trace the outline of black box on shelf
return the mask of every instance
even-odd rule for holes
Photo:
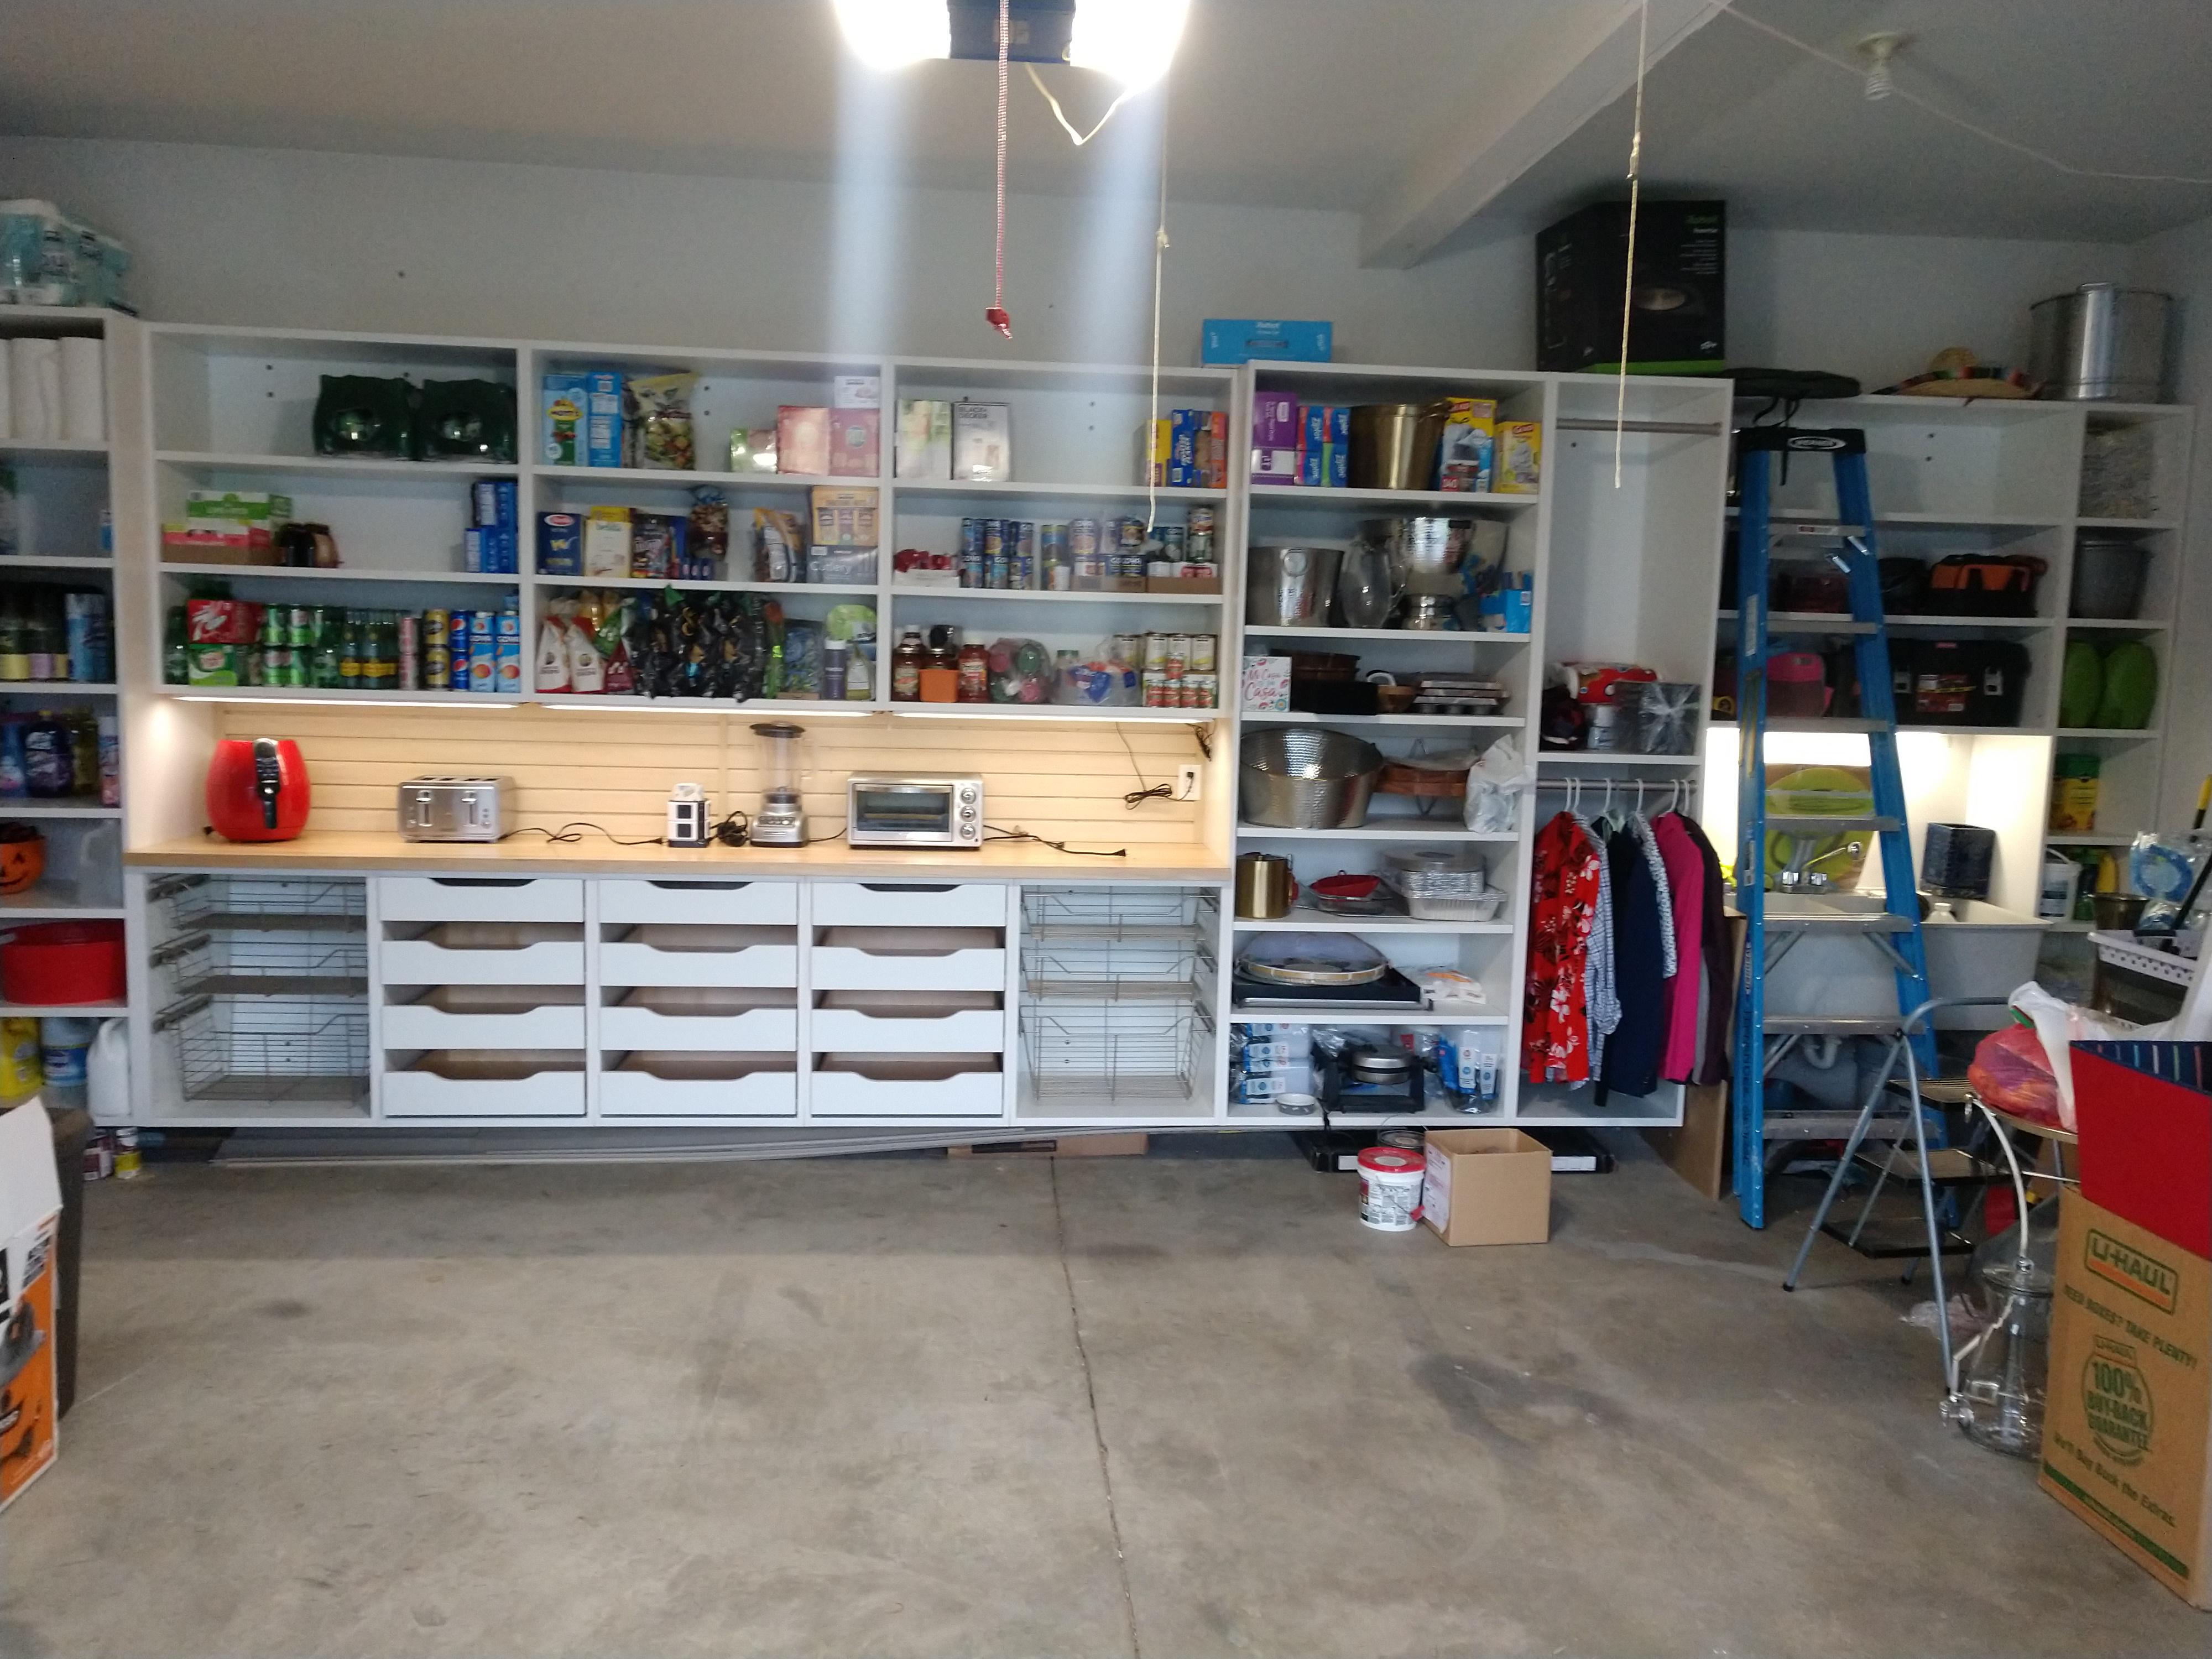
[[[1719,201],[1645,201],[1638,206],[1628,356],[1631,371],[1650,374],[1718,374],[1724,366],[1725,203]],[[1537,368],[1548,372],[1609,371],[1619,366],[1628,243],[1628,205],[1625,201],[1594,204],[1542,230],[1537,237]]]

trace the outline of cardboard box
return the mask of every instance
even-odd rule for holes
[[[1644,201],[1638,210],[1635,279],[1638,301],[1629,329],[1629,367],[1633,372],[1689,374],[1719,373],[1724,367],[1725,205],[1722,201]],[[1548,372],[1615,372],[1620,365],[1622,296],[1626,285],[1628,204],[1620,201],[1595,204],[1546,228],[1537,235],[1537,368]]]
[[[1534,494],[1540,490],[1541,438],[1540,422],[1498,422],[1495,426],[1495,474],[1492,488],[1498,493]]]
[[[623,377],[616,371],[597,371],[587,374],[584,463],[593,467],[620,467],[623,462]]]
[[[1003,483],[1011,480],[1011,411],[1008,404],[963,399],[953,406],[952,476],[958,481],[972,483]]]
[[[832,409],[836,410],[880,410],[882,404],[880,376],[868,374],[836,375],[832,381]]]
[[[587,576],[627,577],[631,574],[632,529],[629,507],[604,505],[589,507],[584,525],[581,556],[581,574]]]
[[[1202,323],[1201,363],[1211,366],[1231,366],[1254,361],[1329,362],[1333,348],[1333,323],[1324,320],[1259,319],[1208,319]]]
[[[811,490],[811,524],[809,540],[811,548],[875,549],[879,545],[878,519],[878,492],[876,489],[818,486]]]
[[[902,400],[899,404],[895,453],[895,476],[901,480],[947,481],[951,478],[951,458],[952,406],[950,402],[933,400]]]
[[[2042,1488],[2191,1605],[2212,1610],[2212,1263],[2071,1191],[2062,1202],[2040,1482]]]
[[[880,410],[873,409],[840,409],[832,410],[830,419],[830,476],[875,478],[880,471]]]
[[[51,1123],[46,1110],[35,1099],[0,1114],[0,1510],[3,1510],[57,1459],[58,1410],[56,1322],[57,1236],[62,1205]]]
[[[1545,1243],[1548,1238],[1552,1154],[1549,1149],[1523,1131],[1507,1127],[1433,1130],[1426,1133],[1423,1219],[1449,1245]]]
[[[2076,1100],[2081,1190],[2085,1199],[2198,1257],[2212,1257],[2212,1043],[2119,1041],[2074,1044],[2071,1058]]]
[[[825,407],[779,406],[775,448],[777,472],[784,474],[819,477],[828,475],[830,461],[830,412]]]
[[[1442,491],[1474,493],[1489,490],[1492,482],[1496,406],[1494,399],[1453,398],[1446,400],[1448,410],[1439,449],[1437,488]]]
[[[548,465],[573,465],[583,464],[583,441],[588,403],[588,376],[577,373],[548,373],[542,377],[540,460]]]

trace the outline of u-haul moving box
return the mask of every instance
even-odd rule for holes
[[[0,1327],[0,1509],[3,1509],[53,1462],[58,1448],[55,1309],[57,1271],[55,1248],[61,1203],[49,1118],[36,1098],[0,1114],[0,1310],[5,1313]]]

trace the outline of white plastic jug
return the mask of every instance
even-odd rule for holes
[[[126,1021],[118,1018],[104,1021],[89,1047],[87,1060],[88,1109],[95,1125],[110,1127],[130,1121],[129,1043]]]

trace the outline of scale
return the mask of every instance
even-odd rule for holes
[[[763,792],[760,808],[751,822],[750,840],[758,846],[805,846],[806,836],[799,786],[800,770],[798,746],[804,728],[790,723],[758,723],[750,728],[763,742],[762,765]]]

